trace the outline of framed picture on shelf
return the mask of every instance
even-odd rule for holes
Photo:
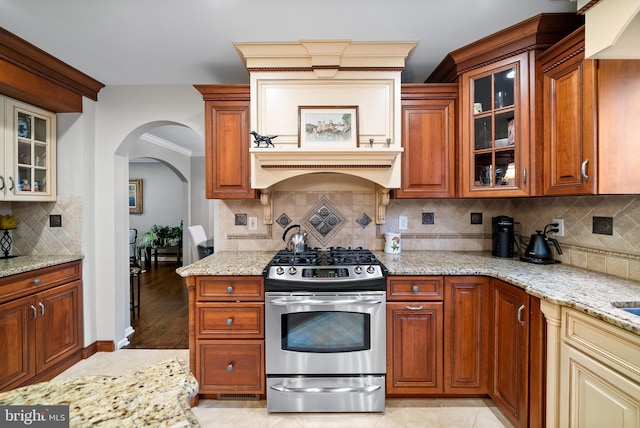
[[[143,198],[142,183],[142,179],[129,179],[129,214],[143,214]]]
[[[299,106],[298,112],[299,142],[299,147],[321,147],[329,149],[334,148],[354,148],[359,146],[358,125],[358,106]]]

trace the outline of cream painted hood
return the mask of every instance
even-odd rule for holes
[[[268,195],[272,186],[284,180],[306,174],[321,172],[342,173],[370,180],[386,190],[401,186],[401,112],[400,101],[401,75],[406,59],[418,43],[412,42],[384,42],[356,43],[349,40],[305,40],[291,43],[235,43],[235,47],[250,73],[251,103],[251,129],[261,135],[276,136],[273,140],[275,147],[251,147],[251,186]],[[305,118],[315,118],[324,111],[352,113],[355,136],[349,141],[330,141],[309,143],[305,137]]]
[[[579,13],[585,14],[585,54],[587,58],[598,59],[640,59],[640,0],[578,0]]]

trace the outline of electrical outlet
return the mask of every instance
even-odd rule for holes
[[[592,219],[592,233],[596,234],[613,235],[613,217],[598,217],[594,216]]]
[[[408,217],[405,215],[400,215],[399,218],[399,230],[407,230],[408,226]]]
[[[564,219],[552,219],[552,223],[556,223],[559,225],[556,227],[558,230],[559,231],[555,233],[555,236],[558,237],[564,237],[565,234]]]
[[[248,218],[248,229],[251,231],[256,231],[257,229],[257,217],[251,216],[249,217]]]

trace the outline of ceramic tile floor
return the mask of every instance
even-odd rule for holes
[[[343,414],[321,413],[267,413],[264,400],[256,401],[201,400],[198,406],[192,409],[202,427],[226,427],[239,428],[246,427],[303,428],[338,427],[360,428],[368,427],[383,428],[418,427],[443,428],[481,428],[512,427],[490,399],[387,399],[385,413],[351,413]],[[80,362],[58,376],[58,378],[87,375],[107,375],[116,376],[123,375],[176,356],[188,361],[188,350],[151,350],[123,349],[113,352],[100,352]]]

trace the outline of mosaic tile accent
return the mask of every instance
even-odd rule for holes
[[[247,214],[245,213],[241,214],[235,214],[235,225],[247,225]]]
[[[283,229],[287,227],[292,222],[291,218],[288,217],[286,213],[282,213],[276,220],[276,223],[280,225]]]
[[[323,196],[303,218],[302,223],[315,238],[325,247],[334,235],[345,226],[346,221],[343,215],[331,204],[327,198]]]
[[[365,213],[363,213],[356,221],[363,229],[365,228],[371,223],[372,219]]]

